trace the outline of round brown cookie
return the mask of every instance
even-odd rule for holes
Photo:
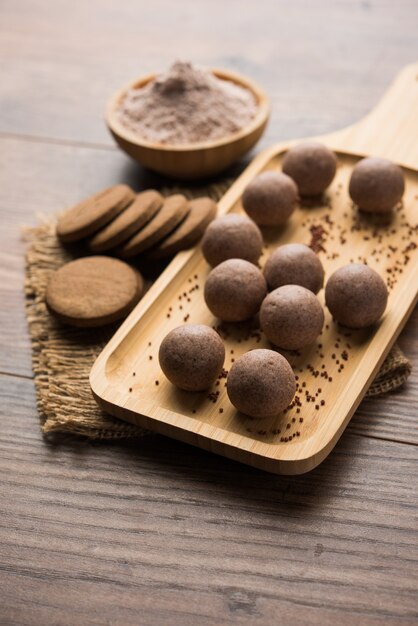
[[[109,250],[123,243],[143,227],[147,222],[153,218],[162,205],[164,200],[160,193],[154,190],[149,190],[138,194],[132,204],[120,214],[103,229],[98,232],[89,242],[90,249],[94,252],[101,252]]]
[[[176,227],[183,219],[189,211],[189,205],[187,200],[182,194],[177,194],[167,197],[162,206],[153,219],[149,222],[136,234],[127,242],[126,242],[118,252],[124,257],[132,257],[147,250],[158,243]]]
[[[213,200],[207,197],[200,197],[189,202],[189,212],[185,218],[175,230],[162,241],[147,255],[152,259],[158,259],[166,257],[191,247],[202,237],[208,224],[215,218],[217,210],[217,205]]]
[[[135,195],[132,189],[126,185],[118,185],[108,188],[94,195],[72,207],[61,216],[58,220],[56,229],[57,235],[63,242],[76,242],[92,234],[104,226],[130,204],[134,201]]]
[[[78,259],[63,266],[53,273],[47,286],[46,301],[48,309],[61,321],[77,327],[97,327],[113,322],[126,316],[133,308],[139,300],[143,292],[143,280],[140,274],[126,263],[117,259],[101,256],[93,256]]]

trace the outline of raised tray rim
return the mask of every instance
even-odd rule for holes
[[[402,329],[418,300],[418,285],[415,293],[409,300],[400,322],[392,334],[390,339],[382,349],[381,354],[370,374],[345,417],[338,425],[330,438],[321,446],[312,446],[312,438],[322,441],[318,435],[324,427],[322,423],[318,431],[302,441],[294,441],[285,446],[277,446],[219,428],[193,418],[159,407],[160,416],[144,414],[152,409],[143,404],[141,414],[121,404],[116,404],[109,399],[108,387],[98,384],[101,376],[106,376],[106,361],[154,303],[175,276],[184,269],[194,256],[202,254],[198,247],[179,254],[174,258],[115,334],[94,363],[90,375],[90,384],[93,395],[100,406],[108,412],[122,419],[136,418],[131,422],[183,441],[190,443],[206,449],[274,473],[287,474],[299,474],[309,471],[321,463],[333,448],[348,424],[365,394],[370,383]],[[249,180],[261,170],[274,158],[286,151],[294,142],[286,142],[273,145],[258,154],[224,195],[218,203],[218,216],[228,212],[240,197]],[[361,158],[366,155],[335,147],[337,155]],[[418,272],[418,254],[415,254],[408,273]],[[226,442],[221,438],[226,435],[240,441],[241,445]],[[250,441],[256,442],[265,452],[251,450]],[[180,418],[190,424],[190,428],[181,427],[175,423]],[[402,165],[403,168],[417,175],[416,169]],[[329,147],[333,148],[332,141],[321,138]],[[308,448],[310,453],[304,454],[304,448]],[[280,458],[273,453],[280,450]],[[165,424],[164,430],[159,426]],[[243,453],[247,458],[243,460]]]

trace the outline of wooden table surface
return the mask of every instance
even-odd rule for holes
[[[0,88],[0,180],[1,240],[0,385],[2,418],[0,424],[0,624],[124,625],[289,624],[417,624],[417,527],[418,361],[417,310],[412,316],[399,342],[416,367],[402,391],[364,402],[330,457],[312,473],[294,478],[269,475],[156,435],[138,442],[97,444],[68,440],[53,444],[43,440],[39,429],[22,292],[24,246],[20,240],[20,225],[36,223],[38,214],[54,212],[107,185],[124,180],[140,190],[151,178],[116,149],[102,122],[103,103],[116,88],[133,77],[166,67],[176,56],[241,71],[258,80],[270,93],[275,113],[260,148],[277,141],[335,130],[357,120],[370,109],[402,66],[418,59],[417,1],[277,1],[247,2],[211,0],[93,1],[3,0],[0,10],[0,54],[2,70]]]

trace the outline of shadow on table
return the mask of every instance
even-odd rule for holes
[[[236,179],[243,171],[247,167],[255,153],[256,152],[252,151],[239,161],[227,169],[217,175],[206,178],[193,181],[180,181],[176,178],[170,178],[149,170],[130,159],[124,161],[119,173],[120,180],[129,185],[136,191],[151,188],[161,189],[162,188],[182,187],[187,189],[191,192],[198,194],[200,189],[204,189],[209,186],[223,182],[221,181]]]
[[[345,434],[325,461],[309,473],[298,476],[281,476],[268,473],[159,435],[151,434],[140,439],[115,442],[75,442],[73,438],[67,437],[58,446],[50,445],[50,451],[55,455],[60,450],[75,456],[79,463],[81,455],[86,463],[92,456],[92,448],[95,448],[94,459],[106,450],[106,460],[117,478],[119,469],[138,477],[138,486],[145,475],[166,477],[173,486],[173,493],[190,490],[190,497],[204,503],[215,498],[223,506],[235,505],[241,511],[257,509],[258,513],[287,515],[301,517],[325,506],[328,501],[343,494],[347,488],[347,479],[353,464],[357,465],[360,457],[358,450],[368,439]]]

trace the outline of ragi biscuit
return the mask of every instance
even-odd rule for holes
[[[126,185],[117,185],[108,188],[94,195],[72,207],[60,216],[58,220],[56,229],[57,235],[62,242],[75,242],[83,239],[91,235],[103,227],[134,201],[135,195],[132,189]]]
[[[165,199],[163,204],[153,219],[152,219],[136,234],[123,245],[119,250],[121,257],[133,257],[149,249],[161,241],[167,235],[172,232],[177,225],[184,219],[189,211],[189,205],[187,199],[182,194],[175,194]]]
[[[62,322],[79,327],[97,327],[113,322],[126,316],[133,308],[142,296],[144,284],[141,275],[127,264],[117,259],[101,256],[93,256],[81,258],[66,264],[53,273],[47,286],[46,297],[46,303],[49,310]]]
[[[212,199],[205,197],[197,198],[189,202],[189,212],[176,229],[151,250],[147,256],[152,259],[157,259],[164,258],[191,247],[200,240],[208,225],[216,217],[217,205]]]
[[[98,232],[89,242],[89,247],[93,252],[97,253],[110,250],[125,242],[144,226],[147,222],[151,220],[163,204],[163,198],[160,193],[154,190],[148,190],[138,194],[132,204],[121,213],[103,229]]]

